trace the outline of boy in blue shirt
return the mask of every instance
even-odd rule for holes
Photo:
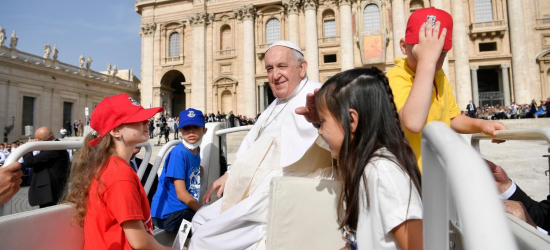
[[[167,156],[159,181],[158,187],[152,201],[151,213],[153,218],[153,224],[167,232],[176,233],[184,219],[191,222],[195,212],[202,206],[199,202],[200,180],[203,170],[200,164],[200,155],[199,146],[206,131],[203,114],[201,111],[190,108],[180,113],[178,130],[181,134],[182,139],[182,143],[175,146],[173,150]]]

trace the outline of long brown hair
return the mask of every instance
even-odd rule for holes
[[[90,147],[88,142],[96,138],[91,132],[85,138],[77,160],[73,164],[70,174],[67,188],[64,197],[64,202],[72,204],[76,208],[77,212],[75,216],[75,220],[80,226],[84,226],[84,219],[86,215],[86,206],[92,181],[96,179],[101,183],[99,177],[101,172],[107,163],[110,156],[115,155],[115,146],[113,137],[109,134],[105,135],[95,147]]]
[[[348,225],[351,229],[356,230],[361,207],[359,187],[363,184],[367,193],[366,202],[369,207],[368,186],[364,170],[368,163],[375,157],[385,158],[395,163],[410,177],[411,183],[408,193],[412,193],[412,185],[420,192],[421,188],[421,177],[414,154],[402,132],[399,118],[393,98],[393,94],[388,81],[383,72],[374,67],[369,69],[362,68],[345,71],[338,74],[329,79],[322,87],[315,98],[318,111],[325,110],[341,123],[345,133],[339,154],[338,165],[336,169],[337,174],[343,182],[338,205],[338,218],[340,222],[340,228]],[[358,124],[353,139],[350,129],[350,120],[349,109],[355,109],[358,114]],[[393,159],[375,152],[383,146],[396,157]]]

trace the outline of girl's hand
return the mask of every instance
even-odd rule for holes
[[[415,45],[412,50],[413,56],[417,59],[418,63],[423,62],[429,63],[435,65],[439,59],[443,50],[447,30],[448,29],[444,28],[439,37],[440,21],[436,22],[435,27],[432,26],[434,22],[428,20],[426,25],[422,25],[419,32],[419,43]]]

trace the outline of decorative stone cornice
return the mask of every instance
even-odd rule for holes
[[[213,24],[214,20],[214,14],[212,13],[206,13],[206,19],[205,17],[206,24],[207,26],[211,26]]]
[[[189,21],[191,25],[191,26],[195,27],[200,26],[205,26],[206,23],[208,19],[208,13],[204,12],[199,12],[197,13],[191,14],[189,17]]]
[[[254,19],[256,12],[256,8],[251,4],[249,5],[247,5],[239,7],[235,10],[234,11],[235,16],[239,21],[248,20],[254,20]]]
[[[157,27],[156,23],[154,22],[149,23],[143,24],[141,28],[142,34],[147,35],[153,34],[155,31]]]
[[[306,10],[311,9],[316,10],[318,6],[318,0],[304,0],[303,3],[304,10]]]
[[[298,14],[301,4],[301,0],[283,0],[282,3],[282,4],[284,7],[287,14]]]

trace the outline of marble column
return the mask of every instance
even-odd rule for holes
[[[463,34],[468,34],[467,24],[465,18],[465,12],[463,4],[464,0],[451,0],[452,8],[452,15],[454,23],[453,32],[453,47],[455,62],[455,75],[454,80],[456,87],[455,97],[459,107],[466,107],[466,106],[472,98],[472,87],[471,83],[469,62],[468,47],[468,36]]]
[[[289,41],[290,41],[300,46],[300,42],[299,39],[300,35],[299,30],[299,9],[301,4],[301,0],[283,0],[282,4],[285,8],[288,14],[289,30]]]
[[[263,83],[259,85],[259,111],[262,112],[265,110],[265,87],[264,83]]]
[[[471,66],[470,68],[471,72],[472,86],[473,97],[472,100],[474,104],[478,107],[480,106],[479,100],[479,96],[478,83],[477,70],[480,68],[477,66]]]
[[[157,27],[156,23],[152,22],[143,24],[141,28],[140,34],[142,38],[142,48],[143,53],[142,62],[141,84],[144,91],[140,91],[140,96],[142,105],[146,106],[150,104],[154,107],[158,107],[154,103],[153,97],[154,77],[154,47],[155,31]]]
[[[400,39],[405,37],[406,26],[405,15],[404,4],[404,0],[391,0],[392,16],[392,26],[393,40],[394,58],[402,58],[406,56],[401,52],[400,43]]]
[[[206,12],[199,12],[190,15],[189,20],[193,29],[193,54],[192,63],[193,72],[192,79],[191,106],[187,106],[206,112],[206,103],[206,57],[205,36],[206,32],[205,29],[207,14]]]
[[[504,98],[504,105],[509,106],[511,103],[510,86],[509,77],[509,73],[508,68],[509,70],[509,65],[507,64],[502,64],[500,67],[502,75],[502,82]]]
[[[520,0],[507,0],[508,4],[508,21],[510,32],[510,45],[512,52],[512,67],[513,73],[514,99],[517,104],[530,103],[530,89],[529,70],[527,66],[529,65],[528,56],[528,51],[526,39],[522,1]]]
[[[241,114],[251,117],[255,117],[257,111],[256,106],[256,95],[255,72],[255,57],[254,53],[255,49],[254,38],[254,19],[256,12],[255,6],[251,5],[246,5],[239,8],[235,11],[237,19],[238,20],[243,22],[243,76],[244,94],[239,97],[244,101],[244,112]]]
[[[354,67],[354,57],[353,38],[352,23],[351,4],[351,0],[339,0],[340,22],[340,52],[341,64],[341,71],[355,68]]]
[[[443,0],[431,0],[431,6],[436,8],[439,9],[444,10],[448,12],[451,12],[448,10],[444,9],[444,7]],[[449,56],[447,56],[444,61],[442,68],[446,76],[449,77],[449,65],[448,60]],[[476,105],[478,104],[476,103],[475,103]]]
[[[317,20],[317,14],[318,0],[304,0],[303,4],[304,8],[305,16],[305,29],[306,45],[305,58],[308,64],[307,71],[307,75],[311,80],[319,82],[319,62],[318,43]]]

